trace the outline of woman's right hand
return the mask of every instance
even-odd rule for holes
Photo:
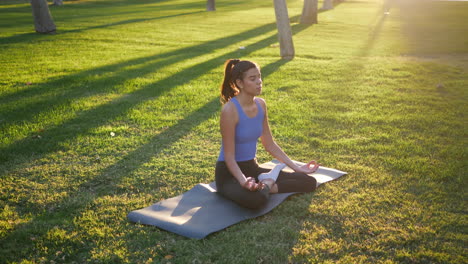
[[[263,188],[263,184],[261,183],[256,183],[255,179],[251,177],[248,177],[244,183],[240,185],[244,188],[250,191],[256,191]]]

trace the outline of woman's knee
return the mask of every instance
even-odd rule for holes
[[[307,189],[307,192],[311,192],[315,190],[317,187],[317,180],[313,177],[306,175],[307,176],[307,180],[305,181],[307,181],[305,185]]]
[[[315,178],[304,173],[298,173],[297,177],[298,183],[303,190],[303,192],[311,192],[315,190],[317,186],[317,181]]]
[[[315,190],[317,186],[317,182],[315,178],[307,175],[308,174],[294,172],[284,176],[278,181],[277,181],[279,192],[311,192]]]

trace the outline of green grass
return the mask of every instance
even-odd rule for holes
[[[395,1],[389,16],[383,16],[381,1],[346,1],[319,15],[319,24],[307,27],[296,23],[302,8],[302,0],[288,1],[296,51],[295,60],[286,61],[279,58],[274,14],[271,1],[217,1],[217,12],[204,12],[205,2],[190,0],[119,0],[71,1],[60,7],[50,6],[58,30],[56,35],[34,34],[30,6],[26,0],[3,0],[0,4],[0,221],[0,263],[81,263],[85,262],[128,263],[467,263],[467,135],[468,39],[468,2]],[[268,101],[270,121],[275,138],[291,158],[298,160],[318,159],[322,164],[349,172],[348,176],[322,186],[314,193],[293,196],[267,215],[240,223],[200,240],[192,240],[155,228],[131,223],[125,218],[128,212],[185,192],[198,183],[212,181],[220,140],[218,121],[220,107],[218,93],[224,60],[236,57],[251,59],[262,65],[265,87],[263,97]],[[259,150],[259,161],[265,162],[271,159],[264,150]]]

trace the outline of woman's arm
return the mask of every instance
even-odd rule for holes
[[[266,104],[264,100],[260,98],[260,102],[264,110],[265,116],[263,124],[263,132],[261,138],[262,144],[267,151],[274,157],[281,162],[285,164],[292,169],[297,172],[302,172],[307,174],[315,172],[318,168],[318,164],[313,161],[303,166],[299,166],[290,159],[287,155],[274,140],[269,126],[267,110]],[[309,167],[312,165],[317,165],[312,168]]]
[[[221,132],[223,144],[224,152],[224,156],[225,162],[228,168],[232,175],[236,178],[240,185],[252,191],[257,190],[261,185],[256,184],[254,179],[245,177],[238,165],[235,159],[235,131],[236,125],[238,121],[238,114],[235,105],[231,102],[227,102],[224,106],[221,112],[220,123]]]

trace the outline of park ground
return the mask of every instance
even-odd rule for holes
[[[205,0],[77,0],[49,8],[57,26],[57,35],[35,34],[29,2],[22,0],[1,0],[0,9],[0,263],[419,263],[468,263],[467,244],[467,136],[468,2],[412,1],[393,1],[389,14],[385,15],[380,0],[347,0],[318,15],[319,23],[311,26],[297,24],[303,4],[300,0],[287,0],[296,54],[293,60],[280,59],[272,0],[217,0],[217,12],[205,12]],[[200,240],[192,240],[152,227],[131,223],[126,218],[128,212],[183,193],[199,183],[213,182],[214,165],[220,148],[218,91],[224,61],[230,58],[251,59],[261,64],[264,82],[264,94],[274,137],[292,159],[304,161],[316,158],[325,166],[347,171],[348,175],[319,187],[316,192],[292,196],[267,215],[240,223]],[[259,163],[272,158],[260,148]]]

